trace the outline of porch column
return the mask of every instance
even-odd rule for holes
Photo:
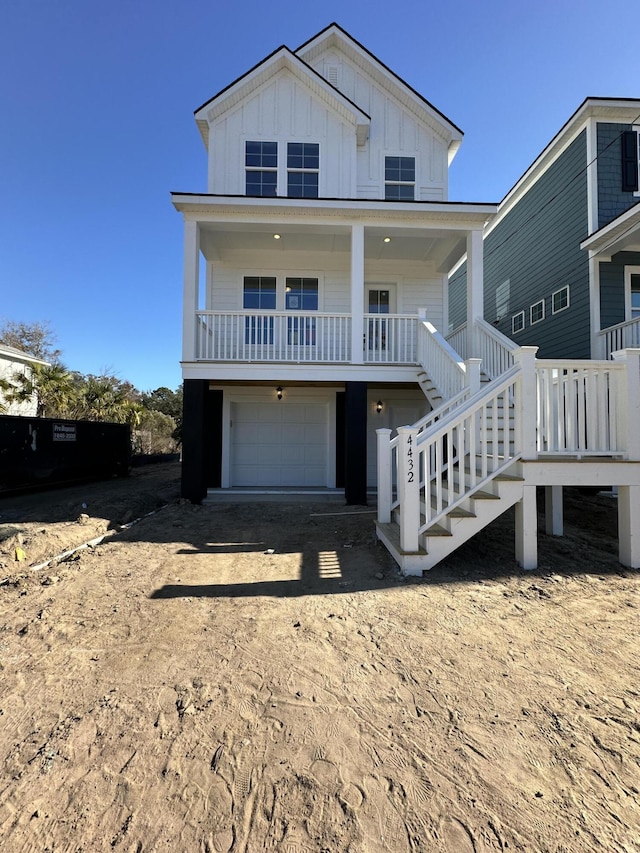
[[[364,226],[360,224],[353,224],[351,230],[351,330],[352,334],[351,341],[351,364],[363,364],[364,316]]]
[[[183,285],[183,338],[182,361],[194,361],[196,357],[196,313],[198,309],[200,238],[198,223],[193,220],[185,220],[184,227],[184,262]]]
[[[467,233],[467,345],[467,357],[476,357],[480,355],[476,348],[475,339],[475,320],[483,317],[483,232],[480,228]]]
[[[618,525],[619,547],[619,561],[622,565],[632,568],[640,568],[640,530],[638,526],[638,519],[640,519],[640,486],[618,486]]]
[[[516,560],[521,567],[526,570],[532,570],[537,568],[538,561],[537,554],[537,519],[536,486],[526,485],[523,488],[523,498],[515,504],[515,541]]]
[[[635,461],[640,460],[640,431],[637,426],[640,422],[640,348],[619,350],[611,354],[614,361],[625,365],[625,370],[622,378],[617,387],[617,411],[620,433],[620,441],[623,449],[627,450],[627,459]]]
[[[561,537],[563,534],[563,486],[545,486],[545,532],[549,535]]]
[[[219,471],[220,441],[216,437],[212,422],[214,420],[208,380],[196,379],[185,379],[183,385],[182,465],[181,496],[195,503],[200,503],[207,491],[208,481],[211,477],[212,462],[218,457],[217,466]],[[218,392],[221,404],[222,392]]]
[[[367,383],[350,381],[345,383],[345,496],[347,504],[367,505],[366,483],[367,479]]]

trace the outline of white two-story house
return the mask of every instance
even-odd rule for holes
[[[420,311],[436,329],[446,328],[447,272],[463,253],[469,253],[481,275],[482,228],[495,211],[494,205],[448,202],[448,168],[463,138],[458,127],[334,23],[295,51],[282,46],[195,111],[195,118],[209,157],[207,193],[174,193],[173,204],[185,216],[183,372],[185,399],[183,495],[199,501],[210,488],[269,487],[344,489],[349,503],[365,503],[367,487],[376,486],[375,429],[413,422],[431,406],[421,387],[416,352]]]
[[[517,561],[527,569],[537,565],[536,489],[545,486],[547,527],[555,535],[562,531],[562,488],[566,485],[618,485],[620,561],[640,567],[640,437],[634,428],[640,414],[640,350],[624,350],[604,362],[537,360],[535,347],[520,347],[483,318],[483,231],[496,215],[496,205],[448,201],[448,168],[463,138],[459,128],[335,23],[295,50],[282,46],[196,110],[195,118],[208,154],[207,192],[173,194],[173,203],[184,219],[184,287],[182,368],[184,381],[183,496],[198,503],[212,490],[285,490],[296,492],[343,490],[347,504],[366,504],[368,489],[378,492],[377,533],[404,571],[419,575],[507,509],[515,505]],[[465,256],[464,310],[448,339],[448,273]]]

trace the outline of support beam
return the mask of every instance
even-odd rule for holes
[[[364,360],[363,350],[364,326],[364,226],[360,224],[353,224],[351,231],[351,315],[352,319],[351,364],[362,364]]]
[[[467,357],[477,357],[481,355],[477,349],[475,341],[475,320],[483,317],[483,233],[481,228],[470,232],[467,236]]]
[[[549,535],[561,537],[563,534],[563,486],[545,486],[545,532]]]
[[[185,379],[183,393],[182,467],[181,495],[194,503],[200,503],[206,494],[208,485],[219,485],[221,449],[221,404],[222,392],[209,392],[209,380]],[[219,424],[213,423],[217,419]]]
[[[515,540],[516,560],[523,569],[530,570],[536,569],[538,564],[537,555],[537,520],[536,487],[524,485],[523,490],[523,497],[515,506]]]
[[[618,525],[619,547],[619,560],[622,565],[635,569],[640,568],[640,529],[639,525],[640,515],[640,486],[618,486]]]
[[[198,223],[193,220],[186,220],[184,224],[184,260],[183,283],[183,336],[182,361],[194,361],[196,357],[196,312],[198,308],[200,243]]]
[[[345,498],[347,504],[362,505],[367,505],[367,491],[366,487],[367,469],[367,382],[345,382]]]

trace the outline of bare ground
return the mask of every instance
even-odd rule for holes
[[[540,570],[522,573],[513,560],[513,518],[508,514],[423,580],[404,581],[373,535],[373,514],[333,504],[250,504],[197,507],[177,501],[178,465],[136,471],[131,478],[0,501],[0,849],[10,851],[348,851],[472,851],[640,852],[639,574],[618,566],[614,499],[567,494],[565,538],[540,537]],[[111,538],[39,570],[34,565],[105,532]],[[137,524],[119,528],[152,511]]]

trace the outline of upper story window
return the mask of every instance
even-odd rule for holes
[[[252,276],[246,276],[244,280],[243,307],[246,309],[260,309],[275,310],[276,306],[276,277]]]
[[[555,314],[568,308],[570,303],[569,290],[569,286],[566,286],[552,293],[552,313]]]
[[[385,156],[385,199],[392,200],[414,200],[415,196],[415,157],[390,156]]]
[[[285,290],[286,292],[286,309],[291,310],[306,311],[310,310],[314,311],[318,310],[318,278],[287,277]]]
[[[319,143],[311,143],[289,142],[287,146],[287,196],[297,198],[318,198],[319,161]]]
[[[640,319],[640,267],[636,266],[625,267],[626,314],[626,321]]]
[[[251,196],[276,197],[277,193],[278,161],[276,142],[253,141],[245,141],[246,188],[246,195]]]

